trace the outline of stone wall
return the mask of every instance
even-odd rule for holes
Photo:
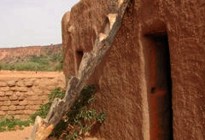
[[[38,73],[32,72],[0,72],[0,117],[13,116],[16,118],[22,119],[26,119],[38,109],[40,105],[47,102],[50,91],[58,87],[63,88],[64,88],[65,85],[64,80],[64,75],[60,72],[36,72]]]

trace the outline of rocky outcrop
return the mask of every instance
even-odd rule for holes
[[[48,94],[54,89],[58,87],[63,88],[64,88],[65,84],[64,77],[62,73],[54,72],[37,72],[39,73],[31,72],[0,72],[0,117],[6,117],[13,116],[14,118],[21,119],[26,119],[38,109],[39,109],[39,106],[47,102],[48,100]]]
[[[95,84],[99,87],[95,107],[99,110],[103,110],[107,115],[106,121],[98,130],[94,135],[103,139],[133,139],[146,140],[150,139],[155,140],[166,139],[171,138],[176,139],[204,139],[205,120],[204,116],[205,108],[203,101],[205,98],[205,82],[204,78],[205,68],[205,50],[204,46],[205,30],[205,23],[203,19],[205,18],[205,6],[202,1],[190,0],[191,1],[182,0],[178,1],[174,0],[164,1],[157,0],[151,1],[131,0],[129,7],[124,16],[121,28],[117,34],[112,46],[102,63],[97,67],[95,72],[89,82]],[[72,8],[69,18],[63,18],[63,46],[65,59],[64,72],[68,78],[72,75],[77,75],[78,70],[84,53],[91,51],[96,37],[98,33],[105,29],[106,17],[107,14],[112,12],[118,5],[115,0],[82,0]],[[170,118],[164,120],[162,118]],[[123,0],[117,1],[122,2]]]

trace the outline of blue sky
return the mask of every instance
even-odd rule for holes
[[[61,20],[64,13],[70,10],[71,7],[80,0],[0,0],[0,48],[11,47],[16,47],[34,45],[47,45],[52,44],[61,43]]]

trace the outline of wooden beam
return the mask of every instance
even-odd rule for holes
[[[127,7],[130,0],[119,0],[118,9],[114,12],[107,15],[108,23],[107,22],[104,28],[110,27],[108,28],[110,29],[106,29],[106,33],[100,33],[97,37],[92,51],[88,53],[85,53],[82,59],[77,76],[72,78],[68,81],[66,93],[64,98],[62,99],[55,99],[46,118],[44,120],[39,117],[37,117],[33,128],[33,131],[30,138],[32,140],[45,140],[51,133],[55,127],[66,113],[69,112],[71,107],[75,101],[79,98],[81,91],[85,85],[87,83],[86,82],[93,73],[95,69],[102,60],[106,53],[112,45],[112,44],[117,33],[121,25],[122,20]]]

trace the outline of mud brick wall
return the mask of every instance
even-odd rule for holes
[[[109,51],[96,69],[91,79],[98,88],[95,98],[96,101],[94,105],[95,109],[106,113],[106,121],[99,128],[95,128],[93,135],[99,139],[114,140],[118,139],[133,140],[163,140],[167,139],[182,140],[205,140],[205,103],[205,38],[205,0],[131,0],[125,14],[120,28]],[[84,53],[90,53],[95,40],[99,33],[107,33],[106,26],[108,23],[107,14],[112,13],[120,6],[118,4],[126,0],[82,0],[65,14],[62,21],[64,61],[64,73],[68,79],[71,75],[76,76]]]
[[[26,119],[38,109],[40,105],[45,104],[48,100],[48,95],[50,91],[58,87],[63,88],[64,88],[65,84],[64,81],[64,77],[62,73],[41,73],[33,74],[24,72],[23,74],[17,74],[19,76],[15,76],[16,74],[12,74],[12,73],[6,76],[1,76],[0,74],[0,115],[1,119],[3,117],[14,116],[14,118],[22,119]]]

